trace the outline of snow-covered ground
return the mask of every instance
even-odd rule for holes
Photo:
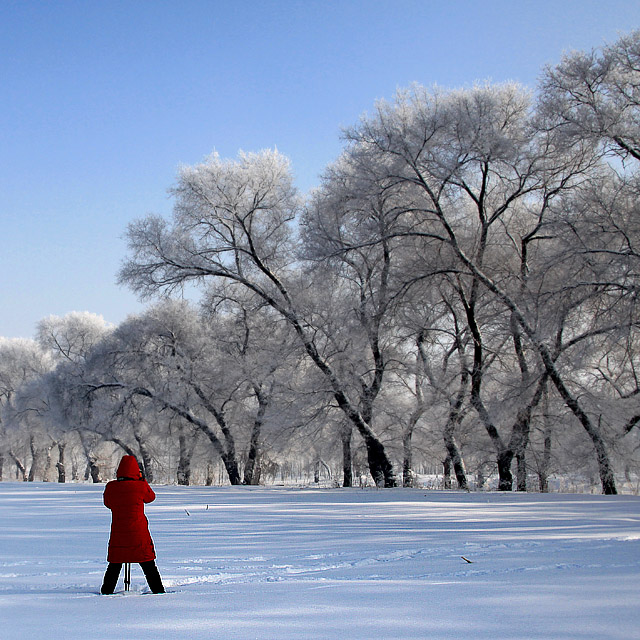
[[[232,639],[324,639],[328,640],[421,639],[628,639],[640,637],[640,497],[583,495],[429,492],[422,490],[305,490],[286,488],[187,488],[156,485],[157,501],[146,508],[160,569],[169,594],[150,595],[138,566],[134,564],[132,592],[98,596],[105,560],[110,514],[101,501],[103,486],[1,483],[0,488],[0,638],[87,640]]]

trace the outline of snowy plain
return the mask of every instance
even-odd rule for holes
[[[124,594],[121,581],[114,596],[98,596],[104,568],[111,513],[102,505],[103,485],[0,483],[0,638],[149,640],[176,639],[352,640],[527,639],[621,639],[640,638],[640,498],[634,496],[474,493],[415,490],[254,488],[153,486],[158,499],[146,509],[167,594],[150,595],[138,565],[132,567],[132,590]]]

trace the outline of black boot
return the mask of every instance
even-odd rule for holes
[[[143,571],[150,589],[154,593],[166,593],[160,575],[154,560],[148,562],[140,563],[140,565]]]
[[[109,563],[109,564],[105,573],[101,590],[101,594],[106,595],[113,594],[119,577],[122,566],[122,563]]]

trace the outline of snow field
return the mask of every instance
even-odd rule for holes
[[[633,496],[427,492],[420,490],[335,490],[276,488],[219,488],[154,486],[158,499],[146,509],[158,556],[158,565],[169,594],[150,595],[138,565],[132,567],[132,591],[99,597],[111,514],[102,504],[103,485],[1,483],[0,488],[0,638],[19,636],[26,639],[193,639],[336,640],[485,638],[570,640],[635,638],[640,627],[640,499]]]

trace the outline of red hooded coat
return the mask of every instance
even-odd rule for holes
[[[152,502],[156,496],[147,481],[143,479],[137,462],[134,456],[123,456],[117,471],[118,480],[109,482],[106,486],[103,497],[104,503],[112,512],[112,519],[107,561],[118,563],[139,563],[154,560],[156,556],[153,543],[148,528],[148,522],[144,514],[144,504]]]

